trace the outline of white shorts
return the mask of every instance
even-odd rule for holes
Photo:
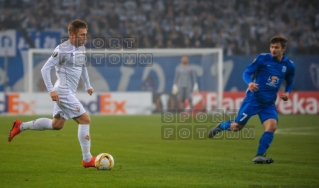
[[[55,101],[53,112],[53,117],[59,114],[65,119],[69,119],[80,116],[86,112],[83,106],[80,101],[76,98],[75,94],[59,94],[60,103],[56,102]]]

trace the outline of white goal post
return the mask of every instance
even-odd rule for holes
[[[93,54],[105,54],[106,59],[108,54],[115,54],[117,53],[122,55],[126,53],[129,54],[152,54],[154,60],[158,65],[163,66],[164,72],[165,73],[169,70],[174,69],[175,72],[176,62],[182,55],[186,55],[190,57],[189,65],[192,65],[192,61],[195,61],[197,63],[196,67],[202,66],[203,74],[214,74],[214,77],[208,76],[204,80],[205,84],[200,85],[200,91],[216,92],[217,96],[217,102],[216,107],[221,110],[222,106],[223,92],[224,87],[223,82],[223,50],[220,48],[196,48],[192,49],[144,49],[128,50],[124,49],[116,50],[112,50],[104,49],[100,50],[92,49],[94,50],[87,49],[86,54],[92,55]],[[27,74],[29,79],[25,79],[25,86],[26,90],[30,95],[36,91],[34,87],[34,80],[35,74],[42,74],[37,70],[35,65],[39,64],[40,58],[36,58],[41,55],[41,63],[45,62],[49,58],[53,52],[53,49],[28,49],[28,70]],[[166,86],[156,92],[169,92],[168,87],[171,88],[171,86],[167,86],[167,83]],[[170,66],[167,62],[174,61],[174,65]],[[214,85],[213,89],[209,89],[209,84]],[[201,89],[206,85],[207,90]],[[121,90],[116,90],[112,89],[112,91],[119,91]],[[95,69],[103,69],[99,67]],[[145,75],[143,75],[143,79],[145,79]],[[135,69],[134,66],[130,68]]]

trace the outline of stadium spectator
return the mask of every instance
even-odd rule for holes
[[[266,44],[265,42],[256,43],[256,41],[263,41],[273,35],[282,35],[289,39],[286,54],[292,54],[305,55],[316,54],[319,47],[319,15],[318,11],[319,1],[313,0],[297,0],[293,1],[277,0],[261,1],[231,0],[227,1],[219,0],[212,1],[200,0],[131,0],[127,1],[69,0],[45,1],[37,0],[33,1],[28,0],[6,1],[0,4],[0,8],[7,11],[0,11],[0,29],[18,28],[16,23],[21,22],[21,26],[26,29],[39,31],[54,30],[60,31],[63,36],[68,35],[61,28],[68,26],[66,21],[78,18],[90,21],[91,35],[108,37],[113,36],[135,36],[140,38],[139,48],[174,48],[197,47],[205,48],[212,47],[222,47],[225,53],[231,55],[256,55],[256,51],[264,51]]]

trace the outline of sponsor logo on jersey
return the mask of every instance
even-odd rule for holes
[[[266,85],[274,87],[277,87],[277,85],[279,82],[279,78],[276,76],[269,76],[268,81],[267,79],[268,83],[266,83]]]

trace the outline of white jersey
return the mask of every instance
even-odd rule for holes
[[[85,89],[87,90],[92,88],[90,83],[86,66],[85,47],[83,46],[76,47],[70,43],[69,40],[62,43],[56,47],[51,57],[47,61],[41,70],[42,75],[45,84],[49,92],[55,91],[59,94],[65,94],[74,93],[75,95],[77,88],[81,76],[85,84]],[[57,81],[55,83],[53,87],[50,75],[50,70],[55,67],[57,77]]]

